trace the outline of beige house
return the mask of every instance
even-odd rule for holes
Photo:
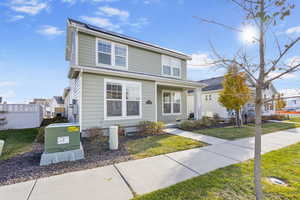
[[[206,84],[187,80],[187,62],[191,57],[183,53],[165,48],[97,27],[70,19],[69,18],[67,26],[67,36],[66,59],[70,64],[69,72],[70,86],[70,98],[69,102],[72,102],[72,106],[78,110],[78,119],[81,129],[84,130],[95,127],[100,127],[104,128],[114,125],[121,125],[126,127],[135,126],[141,121],[162,121],[167,123],[171,123],[187,118],[187,91],[192,89],[196,91],[194,94],[194,99],[196,103],[194,108],[197,118],[201,118],[201,89]]]
[[[218,100],[219,99],[219,95],[223,88],[222,84],[224,79],[223,75],[219,77],[216,77],[199,81],[199,82],[208,85],[202,89],[202,94],[201,98],[202,106],[202,115],[211,117],[215,114],[217,114],[222,118],[229,118],[234,116],[234,112],[227,109],[220,104]],[[255,105],[253,101],[254,97],[254,91],[255,89],[250,82],[247,83],[252,91],[253,96],[250,101],[246,104],[242,110],[242,112],[250,115],[254,115],[255,109]],[[265,104],[262,111],[262,115],[270,115],[275,114],[275,102],[270,102]],[[278,93],[272,84],[269,88],[263,91],[263,95],[264,99],[270,99]],[[194,110],[193,109],[194,104],[193,95],[193,91],[190,90],[188,100],[188,110],[191,114]]]

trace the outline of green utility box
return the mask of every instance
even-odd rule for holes
[[[44,147],[45,149],[45,153],[48,153],[61,152],[73,150],[80,149],[80,129],[78,124],[70,123],[55,123],[57,124],[52,124],[47,126],[45,129],[45,143]]]

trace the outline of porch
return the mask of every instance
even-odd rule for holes
[[[191,105],[189,105],[188,96],[189,91],[194,91],[192,95],[194,102],[193,100],[194,119],[201,119],[201,86],[198,84],[189,85],[185,84],[176,84],[160,82],[155,82],[156,98],[156,121],[161,121],[166,123],[166,127],[176,127],[182,120],[186,120],[189,118],[189,114],[188,109]]]

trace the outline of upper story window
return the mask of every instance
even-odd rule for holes
[[[128,57],[127,59],[128,51],[128,47],[125,45],[123,45],[116,43],[100,39],[97,39],[97,46],[96,53],[97,51],[96,60],[97,65],[106,65],[118,67],[127,68],[128,64]]]
[[[171,57],[163,55],[162,56],[162,75],[174,77],[179,78],[181,73],[181,63],[180,59],[178,59]]]

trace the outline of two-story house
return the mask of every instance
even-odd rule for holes
[[[66,60],[70,62],[70,67],[68,76],[70,80],[70,93],[72,97],[72,102],[76,102],[79,115],[78,120],[82,131],[94,127],[100,127],[105,128],[112,125],[131,126],[135,126],[141,121],[162,121],[168,123],[187,118],[187,90],[192,89],[196,91],[194,96],[195,102],[196,117],[200,119],[201,115],[200,107],[201,105],[201,89],[206,84],[187,80],[187,61],[192,58],[185,54],[142,41],[81,22],[69,19],[67,23],[67,37]]]
[[[199,82],[207,85],[202,90],[202,95],[201,99],[202,105],[202,115],[211,117],[215,114],[217,114],[222,118],[229,118],[234,116],[235,112],[230,110],[227,110],[224,106],[219,103],[219,99],[220,93],[223,89],[224,75],[219,77],[215,77],[199,81]],[[275,114],[275,101],[267,101],[273,98],[273,100],[276,94],[277,96],[277,92],[272,83],[269,88],[263,90],[263,98],[268,102],[263,105],[262,112],[263,115],[271,115]],[[242,113],[245,113],[250,115],[254,115],[255,109],[255,105],[254,101],[255,95],[255,89],[249,79],[247,82],[252,94],[250,99],[245,105],[242,109]],[[188,112],[191,113],[195,110],[193,108],[194,102],[193,96],[193,91],[190,91],[188,98]]]

